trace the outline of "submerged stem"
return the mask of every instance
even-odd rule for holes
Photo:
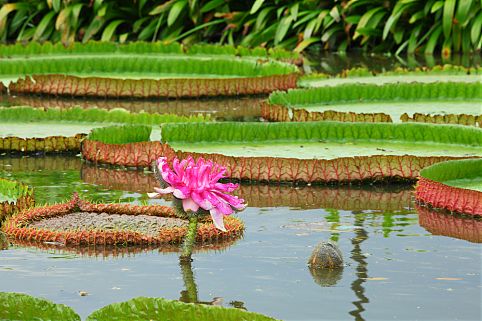
[[[180,262],[187,261],[191,261],[191,257],[196,238],[197,233],[197,229],[198,219],[196,215],[190,215],[189,220],[189,224],[187,233],[184,239],[184,241],[182,247],[182,252],[180,258]]]

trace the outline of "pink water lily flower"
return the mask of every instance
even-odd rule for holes
[[[148,193],[149,197],[158,197],[162,194],[172,193],[177,198],[181,200],[185,212],[196,212],[201,208],[210,212],[214,225],[222,231],[226,231],[223,221],[223,216],[232,214],[236,211],[243,210],[246,206],[243,199],[237,197],[229,194],[238,188],[238,184],[228,183],[220,183],[219,180],[226,177],[226,168],[209,160],[199,158],[196,162],[192,157],[179,161],[176,157],[173,161],[173,170],[168,166],[166,157],[160,157],[157,161],[157,166],[163,179],[168,186],[165,188],[154,188],[157,193]]]

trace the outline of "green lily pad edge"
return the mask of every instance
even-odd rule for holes
[[[0,320],[5,321],[22,321],[26,320],[47,321],[55,321],[59,320],[66,321],[80,321],[81,319],[79,315],[71,308],[62,304],[56,304],[48,300],[34,297],[26,294],[18,293],[0,292]]]
[[[159,298],[138,297],[128,301],[112,304],[104,307],[94,312],[87,317],[86,321],[105,321],[136,320],[141,321],[145,320],[160,321],[178,320],[189,321],[220,320],[227,321],[241,320],[252,321],[272,321],[276,319],[259,314],[234,308],[227,308],[216,306],[193,304]],[[0,292],[0,320],[5,321],[17,321],[25,320],[48,321],[60,320],[65,321],[80,321],[81,319],[72,308],[62,304],[56,304],[50,301],[24,294],[18,293]]]

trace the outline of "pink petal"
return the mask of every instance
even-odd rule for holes
[[[188,188],[183,186],[179,186],[178,188],[177,185],[175,189],[174,187],[173,194],[176,198],[183,199],[185,199],[189,197],[190,197],[190,192]]]
[[[160,194],[168,194],[173,192],[174,190],[174,188],[170,186],[164,189],[159,188],[155,187],[154,188],[155,191]]]
[[[191,198],[202,208],[205,210],[210,210],[213,208],[213,204],[208,200],[202,197],[199,193],[195,192],[192,192],[191,194]]]
[[[185,212],[191,211],[195,212],[199,209],[199,205],[194,202],[191,198],[185,198],[187,199],[183,199],[182,204],[183,202],[183,208]]]
[[[215,227],[224,232],[228,231],[225,228],[223,220],[223,214],[219,212],[216,208],[214,208],[210,210],[211,218],[212,216],[213,223],[215,226]]]

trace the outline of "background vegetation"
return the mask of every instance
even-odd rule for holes
[[[368,51],[383,52],[407,53],[421,52],[429,54],[439,51],[448,56],[451,52],[471,52],[480,50],[482,46],[482,13],[480,0],[331,0],[324,1],[308,0],[180,0],[158,1],[136,0],[0,0],[0,38],[1,42],[26,41],[60,41],[64,43],[93,40],[126,42],[135,40],[154,41],[181,41],[187,44],[203,42],[249,46],[276,46],[301,52],[309,47],[343,51],[358,47]]]

